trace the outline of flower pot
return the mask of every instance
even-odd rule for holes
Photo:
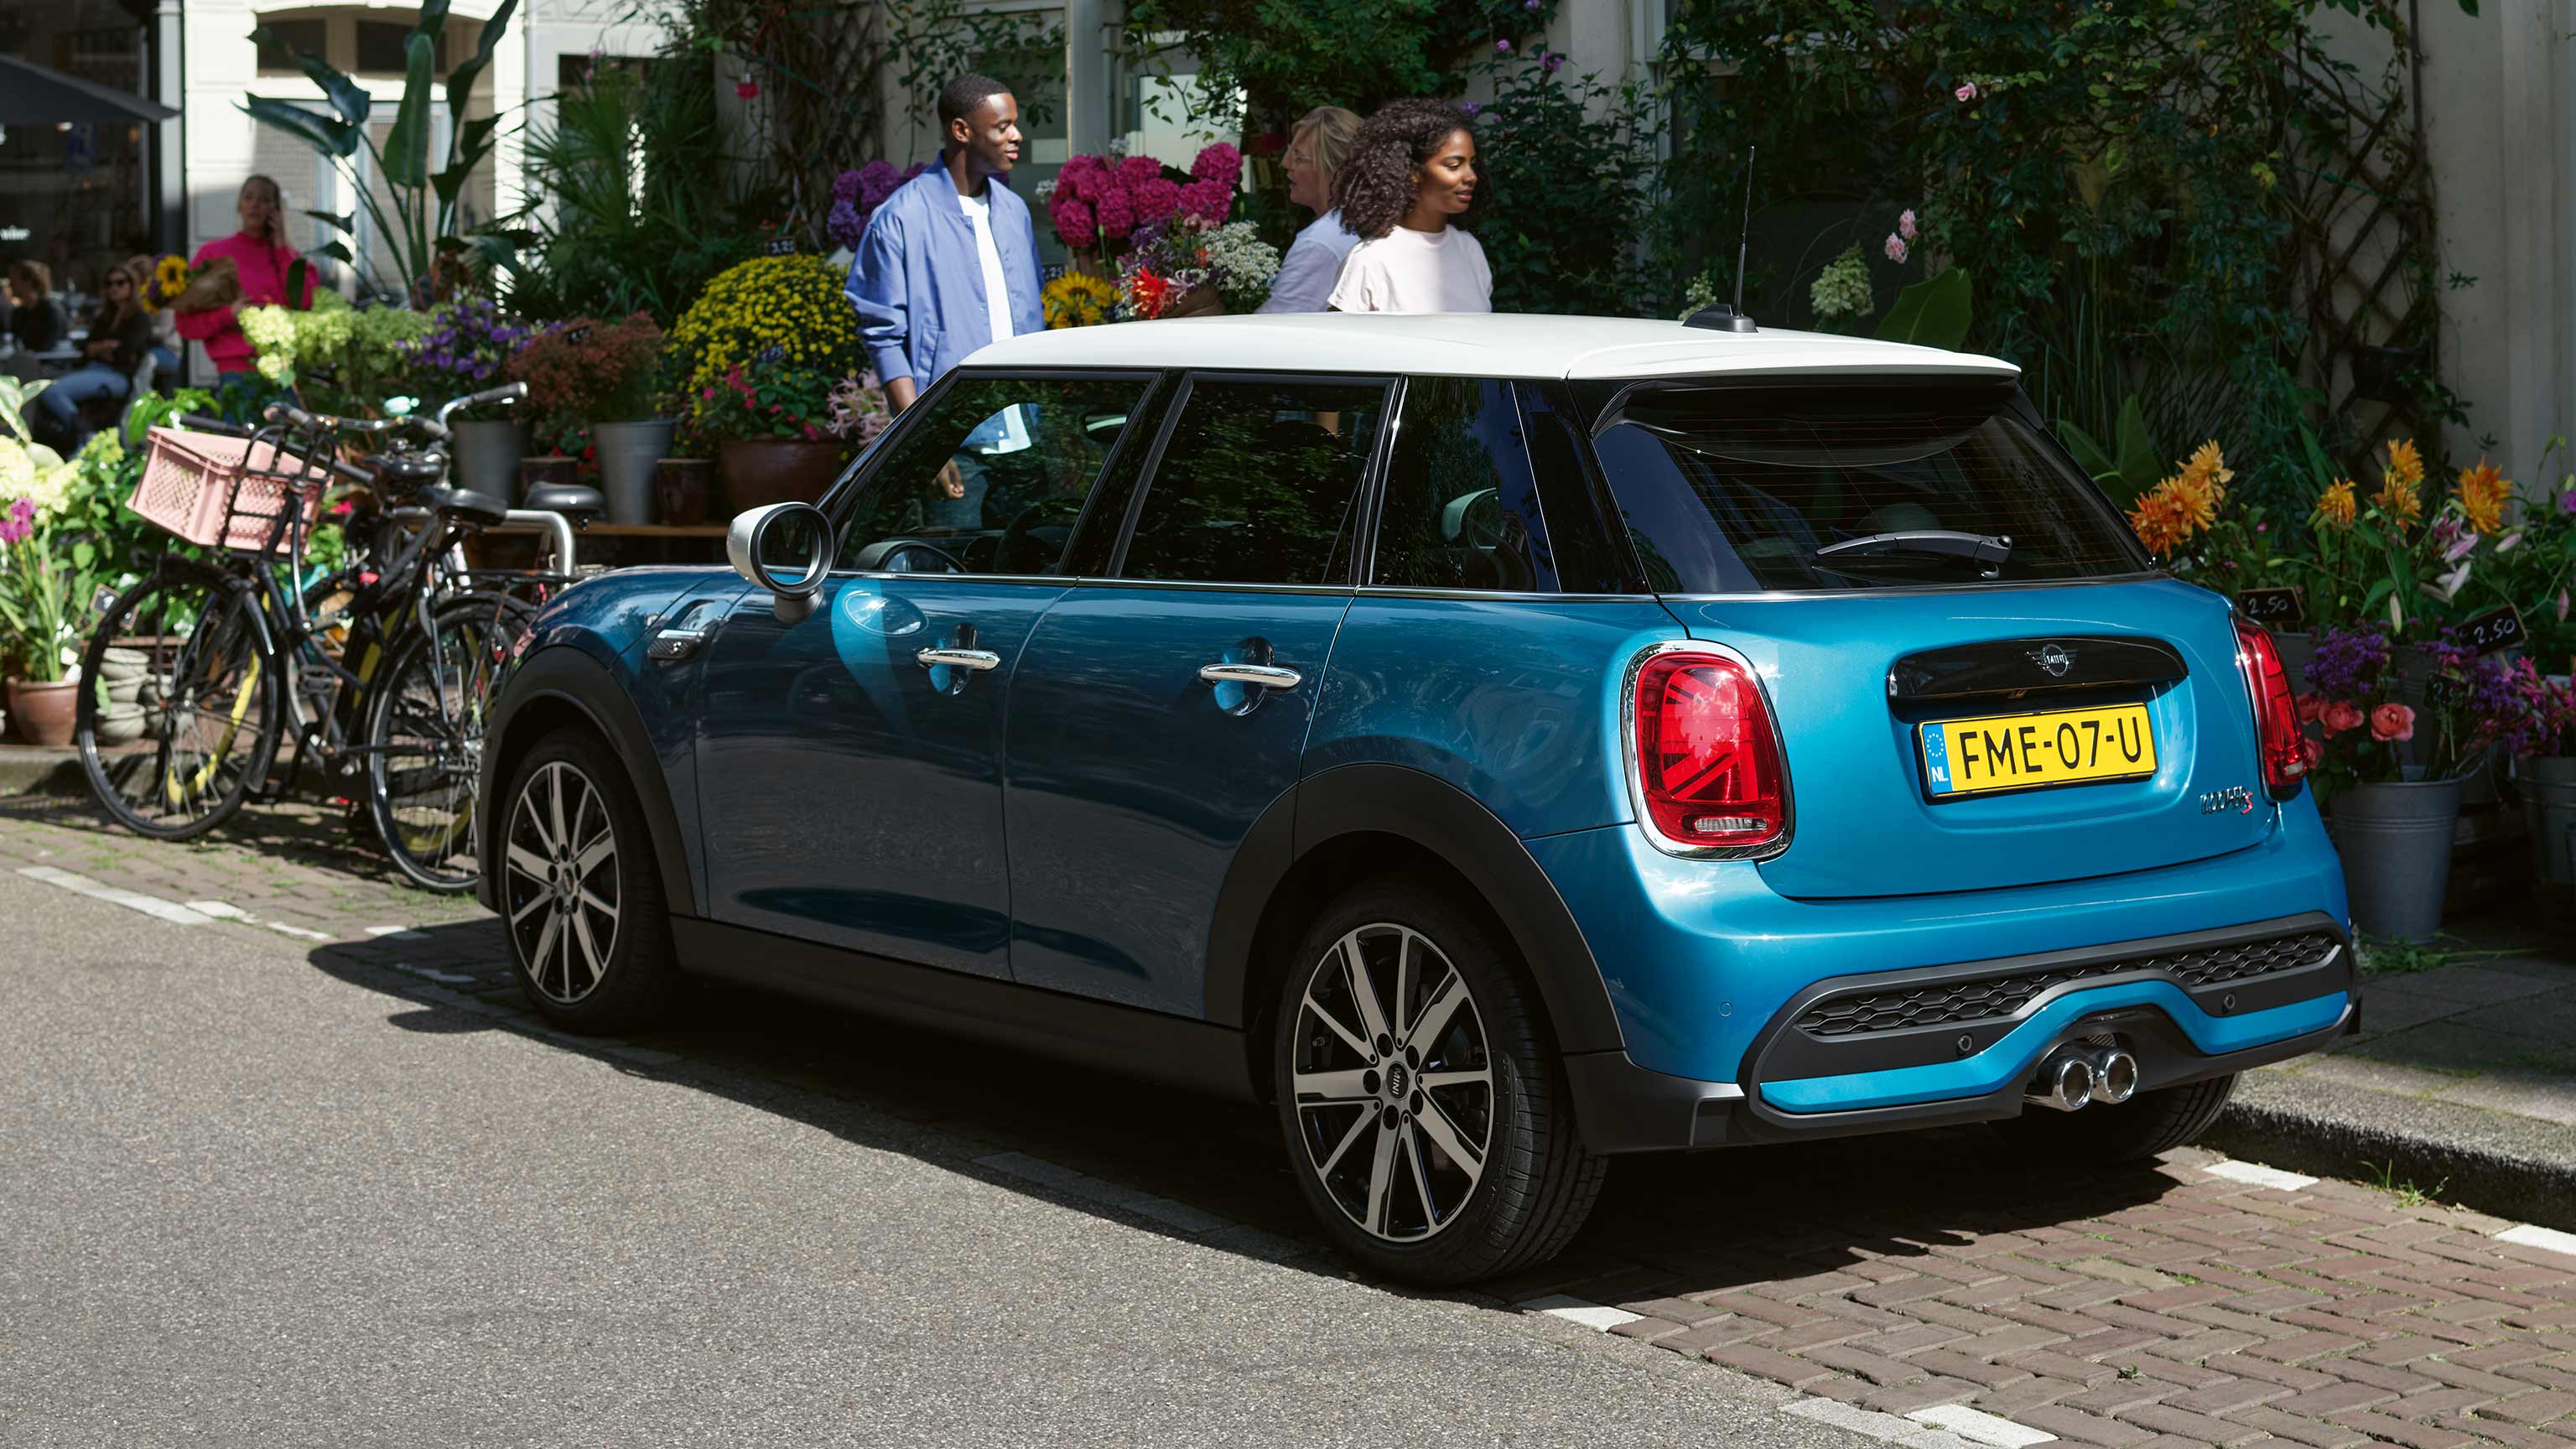
[[[2354,925],[2373,936],[2400,940],[2423,940],[2438,931],[2450,874],[2454,829],[2460,802],[2459,780],[2352,783],[2332,797],[2330,829],[2342,863]]]
[[[712,508],[717,482],[718,463],[713,459],[665,458],[658,463],[656,471],[656,494],[661,520],[670,525],[696,525],[704,522]]]
[[[2523,808],[2533,848],[2535,875],[2555,889],[2550,893],[2563,898],[2571,885],[2576,885],[2576,756],[2540,756],[2517,761],[2516,773],[2524,803]]]
[[[512,499],[511,489],[526,449],[528,433],[524,421],[468,420],[452,424],[453,476],[457,486],[504,500]]]
[[[70,745],[74,735],[78,685],[75,681],[39,682],[11,680],[5,684],[8,714],[21,740],[34,745],[58,748]]]
[[[776,439],[727,441],[720,446],[720,459],[728,509],[735,513],[768,504],[788,501],[817,502],[840,472],[840,446],[837,442]]]
[[[138,703],[111,703],[101,706],[93,729],[96,741],[102,748],[130,744],[144,736],[145,712]]]
[[[591,438],[599,468],[609,523],[629,525],[652,522],[655,465],[670,451],[676,426],[673,420],[594,423]]]
[[[522,500],[535,488],[548,485],[576,485],[579,480],[579,462],[575,458],[560,454],[548,454],[522,458],[517,467],[519,491],[517,497]]]

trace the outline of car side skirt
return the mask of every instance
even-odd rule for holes
[[[1241,1101],[1256,1100],[1247,1072],[1244,1034],[1231,1028],[1008,982],[934,968],[699,918],[674,915],[670,922],[679,965],[691,973],[779,991],[859,1013],[972,1037],[1070,1062]]]

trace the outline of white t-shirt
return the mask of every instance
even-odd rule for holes
[[[1297,233],[1275,277],[1269,298],[1256,310],[1262,313],[1311,313],[1325,310],[1342,264],[1360,239],[1344,228],[1337,208],[1329,210]]]
[[[1418,231],[1398,225],[1383,237],[1358,242],[1344,262],[1328,305],[1343,312],[1422,313],[1490,313],[1492,277],[1481,247],[1473,235],[1453,225],[1435,233]]]
[[[975,237],[982,276],[990,341],[997,342],[1014,336],[1005,274],[990,222],[990,203],[988,195],[959,195],[959,203]],[[1019,451],[1031,445],[1017,405],[1005,409],[999,434],[987,434],[983,428],[969,444],[973,451],[996,454]]]

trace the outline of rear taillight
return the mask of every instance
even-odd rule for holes
[[[2274,641],[2265,628],[2240,618],[2234,620],[2238,643],[2237,658],[2251,697],[2265,782],[2274,798],[2287,798],[2298,793],[2308,770],[2307,747],[2297,715],[2291,687]]]
[[[1660,843],[1669,850],[1728,855],[1769,855],[1785,845],[1788,832],[1788,787],[1778,738],[1763,691],[1750,669],[1733,657],[1686,649],[1669,649],[1647,655],[1637,664],[1629,703],[1635,784],[1641,816]]]

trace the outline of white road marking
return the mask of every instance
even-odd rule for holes
[[[1627,1323],[1639,1321],[1644,1315],[1559,1294],[1532,1299],[1514,1305],[1521,1311],[1547,1315],[1601,1331],[1609,1331]]]
[[[1024,1153],[1007,1152],[976,1159],[977,1165],[1016,1176],[1095,1201],[1125,1208],[1187,1233],[1199,1233],[1232,1226],[1232,1222],[1183,1203],[1156,1196],[1083,1174]]]
[[[1897,1416],[1865,1410],[1831,1399],[1808,1397],[1783,1405],[1783,1412],[1821,1422],[1913,1449],[1984,1449],[1979,1445],[1952,1433]]]
[[[369,937],[403,939],[426,939],[429,933],[414,928],[399,926],[373,926],[364,929]]]
[[[121,905],[174,924],[189,926],[211,924],[213,918],[175,902],[108,885],[85,876],[51,867],[22,867],[16,872],[28,878],[69,890],[79,894]]]
[[[1995,1449],[2025,1449],[2029,1446],[2055,1441],[2056,1435],[1960,1405],[1941,1405],[1910,1412],[1906,1417],[1935,1428],[1948,1431],[1979,1445],[1991,1446]]]
[[[250,921],[250,914],[238,907],[222,901],[191,901],[186,903],[188,908],[218,919],[241,921]]]
[[[2515,1226],[2493,1234],[2497,1240],[2568,1255],[2576,1256],[2576,1234],[2526,1224]]]
[[[2255,1164],[2229,1160],[2207,1166],[2204,1170],[2211,1175],[2256,1186],[2287,1191],[2298,1191],[2315,1185],[2320,1179]]]
[[[333,936],[322,932],[274,921],[256,922],[275,932],[298,938],[327,943],[336,940]]]

